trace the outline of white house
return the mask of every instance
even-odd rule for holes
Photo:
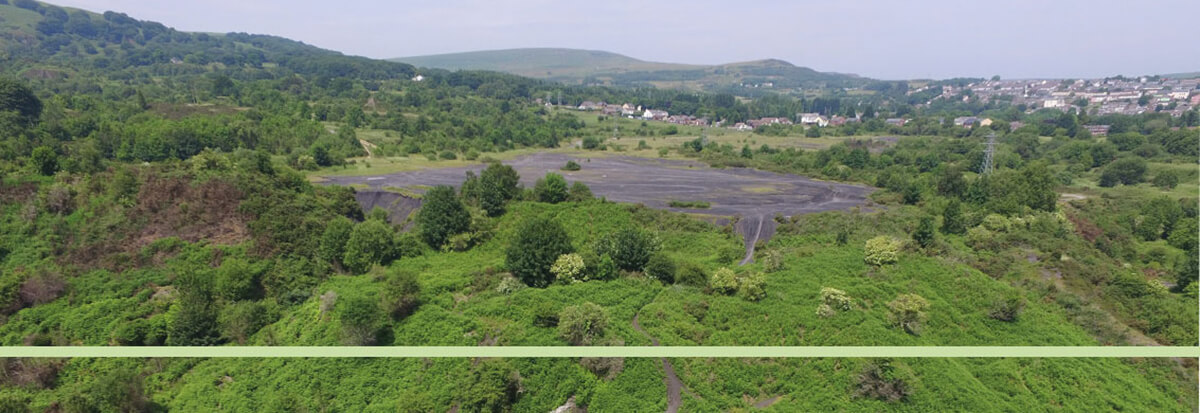
[[[648,120],[660,120],[664,119],[668,117],[668,112],[661,110],[648,109],[643,113],[642,118]]]
[[[802,113],[800,116],[800,123],[804,125],[816,125],[820,127],[824,127],[828,125],[829,121],[828,118],[826,118],[817,113]]]

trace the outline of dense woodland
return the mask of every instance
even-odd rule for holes
[[[347,56],[272,36],[186,33],[117,13],[94,14],[26,0],[0,1],[0,345],[603,345],[709,345],[1197,345],[1197,180],[1200,140],[1194,117],[1112,117],[1109,137],[1088,136],[1080,115],[1003,106],[914,108],[898,94],[880,93],[870,101],[833,94],[807,100],[768,95],[754,99],[643,88],[570,87],[490,72],[447,72]],[[667,407],[658,359],[465,359],[209,359],[0,359],[0,411],[441,411],[549,411],[573,396],[591,411],[653,411]],[[1195,359],[675,359],[687,411],[743,410],[777,395],[777,411],[1104,410],[1194,411],[1197,407]],[[750,167],[874,186],[876,208],[778,218],[778,234],[756,250],[754,264],[737,266],[745,250],[732,225],[596,198],[586,186],[552,173],[523,188],[514,169],[484,156],[512,150],[557,149],[581,139],[586,151],[618,151],[601,119],[546,106],[559,99],[638,103],[728,121],[809,111],[863,115],[862,124],[820,129],[762,128],[739,146],[702,137],[662,150],[719,167]],[[424,157],[430,162],[463,158],[489,164],[458,185],[426,188],[422,207],[406,222],[390,222],[387,210],[362,211],[353,188],[313,184],[309,177],[379,157]],[[753,144],[754,136],[836,141],[819,150]],[[967,112],[998,118],[991,128],[964,129],[942,121]],[[680,133],[676,127],[651,122],[632,132],[650,138]],[[981,174],[988,134],[996,134],[995,173]],[[367,131],[387,133],[368,156],[358,137]],[[902,128],[885,126],[880,119],[904,114],[918,119]]]

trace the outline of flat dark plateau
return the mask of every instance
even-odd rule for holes
[[[696,161],[650,159],[625,156],[608,156],[592,158],[553,153],[538,153],[519,157],[506,163],[515,168],[520,175],[522,184],[529,188],[548,172],[561,174],[570,182],[578,181],[587,184],[595,195],[611,201],[644,205],[654,208],[712,216],[720,223],[726,217],[741,216],[737,229],[745,238],[749,257],[755,241],[768,239],[774,231],[773,217],[778,214],[786,216],[833,210],[844,210],[867,204],[867,197],[874,189],[863,186],[819,181],[796,175],[775,173],[746,168],[713,168]],[[412,189],[419,192],[421,187],[441,185],[460,186],[469,171],[479,172],[486,166],[482,164],[472,166],[429,169],[372,176],[343,176],[327,177],[326,185],[367,185],[369,189],[359,192],[379,191],[389,187]],[[673,200],[710,202],[710,208],[702,209],[671,208],[667,205]],[[569,160],[576,160],[583,168],[578,171],[563,171],[559,169]]]

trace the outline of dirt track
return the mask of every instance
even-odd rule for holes
[[[682,403],[682,395],[683,383],[678,377],[675,371],[667,358],[660,358],[665,374],[664,381],[667,388],[667,397],[668,405],[665,413],[677,413]],[[651,340],[653,346],[659,346],[659,341],[654,337],[645,332],[638,322],[638,314],[635,314],[632,323],[632,327],[640,333]]]
[[[768,240],[774,232],[776,214],[787,216],[823,211],[847,209],[866,203],[866,197],[873,189],[862,186],[817,181],[796,175],[782,174],[745,168],[713,169],[698,161],[665,160],[618,156],[590,158],[553,153],[538,153],[520,157],[505,163],[516,168],[525,187],[532,187],[536,180],[549,172],[561,174],[569,181],[579,181],[588,185],[594,194],[615,202],[638,203],[660,209],[720,216],[742,216],[738,229],[746,240],[747,255],[743,263],[751,262],[755,240]],[[339,185],[364,184],[372,188],[460,185],[469,169],[478,173],[485,167],[481,164],[464,167],[431,169],[374,176],[328,177],[326,183]],[[668,205],[671,200],[688,201],[707,201],[712,205],[706,209],[673,208]],[[576,160],[583,168],[579,171],[569,172],[558,169],[569,160]]]

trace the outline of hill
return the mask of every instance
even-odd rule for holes
[[[855,75],[819,72],[810,68],[796,66],[783,60],[771,59],[715,65],[697,65],[649,62],[610,52],[588,50],[553,48],[524,48],[421,56],[390,59],[418,66],[454,70],[491,70],[572,84],[630,86],[649,86],[706,91],[733,92],[740,95],[753,95],[762,90],[795,92],[799,89],[858,87],[872,81]]]

